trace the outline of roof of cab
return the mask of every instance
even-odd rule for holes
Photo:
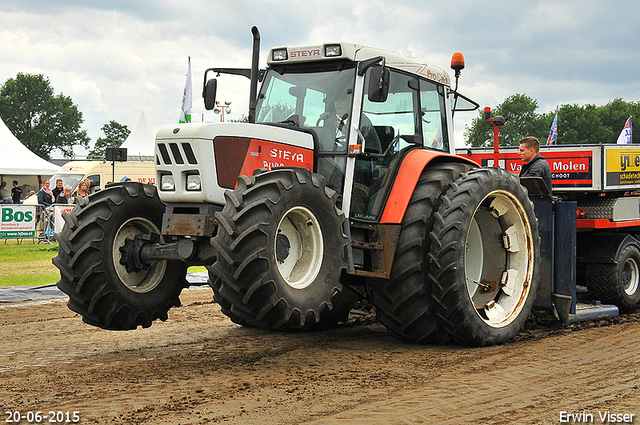
[[[286,63],[295,63],[312,62],[322,60],[326,60],[345,59],[357,62],[383,55],[387,66],[415,74],[437,82],[443,84],[450,86],[450,78],[448,73],[443,69],[437,66],[417,61],[417,60],[408,56],[380,49],[350,43],[340,42],[335,43],[326,43],[321,45],[305,46],[285,46],[271,49],[267,61],[268,65],[273,66]],[[326,56],[327,47],[340,46],[339,55]],[[286,59],[278,60],[274,60],[274,52],[286,50]]]

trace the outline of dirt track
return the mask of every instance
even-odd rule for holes
[[[236,326],[221,314],[207,287],[183,292],[183,307],[170,311],[168,322],[156,322],[151,328],[129,332],[108,332],[86,325],[59,300],[42,304],[12,304],[0,306],[0,397],[5,423],[10,411],[28,412],[79,411],[82,423],[171,424],[229,423],[252,424],[348,423],[429,424],[561,424],[562,412],[593,415],[593,423],[602,423],[598,415],[607,413],[634,415],[633,422],[640,424],[640,314],[569,328],[536,325],[505,346],[474,349],[455,346],[419,346],[394,340],[379,324],[357,324],[360,320],[331,331],[305,334],[273,333]]]

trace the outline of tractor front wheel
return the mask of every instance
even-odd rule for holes
[[[304,169],[280,169],[269,172],[259,173],[250,178],[241,175],[236,191],[226,193],[227,202],[223,210],[215,215],[220,223],[213,244],[217,252],[217,260],[210,269],[210,283],[214,291],[214,299],[221,305],[222,311],[238,324],[277,330],[308,330],[330,327],[346,319],[357,297],[340,284],[341,271],[346,267],[345,250],[347,239],[343,232],[344,215],[336,206],[337,198],[335,192],[325,186],[323,177]]]
[[[140,326],[148,328],[155,319],[167,320],[167,311],[174,306],[180,306],[179,295],[182,289],[188,286],[186,279],[186,265],[180,261],[160,261],[138,271],[128,270],[120,261],[123,255],[120,248],[140,234],[160,235],[160,227],[165,206],[158,197],[157,187],[138,183],[126,183],[109,187],[92,195],[88,203],[62,215],[66,224],[58,236],[59,250],[53,262],[60,270],[61,277],[56,285],[70,297],[68,304],[70,309],[82,315],[84,322],[109,330],[131,330]]]

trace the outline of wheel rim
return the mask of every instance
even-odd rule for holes
[[[633,258],[629,258],[625,261],[622,278],[623,286],[624,290],[627,295],[632,296],[637,292],[640,278],[639,273],[639,267],[637,262]]]
[[[533,237],[528,217],[520,201],[510,192],[499,190],[488,194],[479,205],[473,216],[467,233],[465,255],[465,270],[468,294],[478,315],[488,325],[497,328],[507,326],[518,317],[530,292],[530,283],[533,276],[533,262],[538,260],[532,258],[534,250]]]
[[[303,289],[312,284],[319,272],[322,263],[323,243],[321,228],[315,215],[305,207],[298,206],[288,210],[279,223],[277,230],[277,236],[274,243],[279,273],[288,285],[296,289]]]
[[[121,282],[129,289],[138,293],[145,293],[151,291],[161,282],[166,270],[166,261],[161,261],[153,264],[147,269],[136,272],[128,273],[125,266],[120,264],[119,260],[122,255],[119,248],[124,246],[127,239],[134,239],[137,234],[151,233],[160,234],[156,225],[147,219],[136,217],[128,220],[120,226],[114,238],[112,258],[114,259],[114,268]]]

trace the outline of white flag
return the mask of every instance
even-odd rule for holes
[[[625,124],[623,129],[620,134],[617,140],[617,144],[631,144],[632,142],[632,132],[631,117],[629,117]]]
[[[182,104],[180,114],[179,123],[191,123],[192,95],[192,88],[191,73],[190,56],[188,59],[188,70],[186,78],[185,86],[183,94]]]

